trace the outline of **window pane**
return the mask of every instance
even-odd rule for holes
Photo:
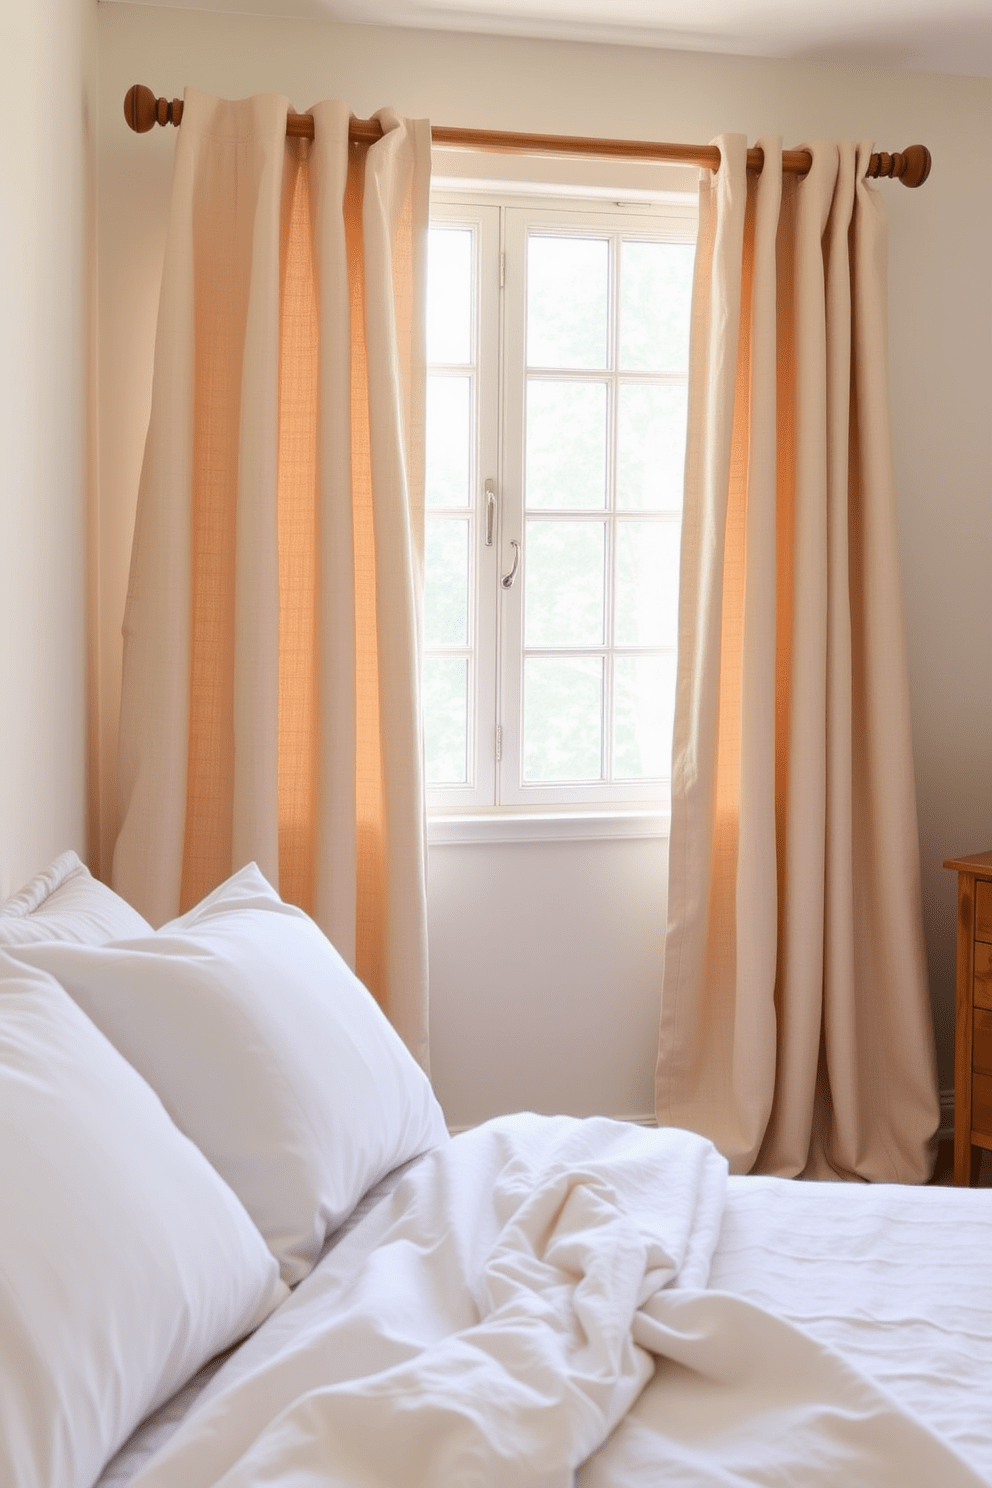
[[[599,780],[602,775],[602,659],[598,657],[541,658],[526,658],[524,685],[524,779],[530,781],[562,781]]]
[[[424,627],[426,646],[466,645],[468,638],[468,520],[433,517],[426,520]]]
[[[527,389],[526,476],[526,505],[530,508],[604,508],[606,501],[606,427],[607,391],[605,383],[555,382],[530,379]]]
[[[531,367],[604,368],[607,364],[609,261],[607,240],[531,235],[528,240],[527,309],[527,363]]]
[[[426,771],[426,784],[465,784],[467,779],[467,725],[468,661],[462,658],[428,658],[424,661],[423,680],[423,695]]]
[[[426,461],[426,503],[428,507],[449,506],[465,506],[469,505],[470,453],[470,401],[471,383],[469,378],[432,376],[428,379],[427,394]]]
[[[673,712],[675,685],[675,656],[626,657],[616,657],[614,679],[614,777],[618,779],[659,778],[670,778]]]
[[[529,520],[526,527],[525,570],[525,644],[529,646],[583,646],[603,644],[604,623],[604,522]]]
[[[682,507],[686,432],[687,388],[683,385],[624,383],[619,390],[618,428],[617,509],[680,511]]]
[[[675,646],[677,634],[679,569],[679,528],[675,522],[626,522],[618,522],[616,540],[616,644],[627,646]]]
[[[429,233],[427,311],[427,360],[431,363],[468,363],[471,359],[472,279],[472,231],[468,229],[432,228]]]
[[[626,240],[622,243],[620,301],[620,366],[626,370],[685,371],[688,367],[690,305],[695,249],[693,245],[641,242]]]

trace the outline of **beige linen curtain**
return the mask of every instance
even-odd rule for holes
[[[382,111],[383,138],[371,146],[348,145],[349,110],[339,101],[316,105],[314,141],[286,139],[287,99],[270,95],[229,103],[189,89],[178,139],[154,365],[152,409],[140,485],[125,622],[120,741],[121,828],[112,865],[114,885],[156,925],[195,902],[237,867],[254,859],[283,896],[309,910],[383,1005],[416,1057],[427,1063],[425,832],[419,680],[423,565],[424,291],[430,160],[430,125]]]
[[[656,1086],[658,1122],[688,1126],[710,1135],[738,1171],[918,1182],[928,1177],[939,1114],[923,945],[915,798],[888,407],[886,226],[880,195],[863,180],[869,146],[816,144],[808,177],[782,180],[779,139],[762,140],[765,169],[748,177],[743,137],[720,138],[724,164],[701,182],[698,257],[693,306],[669,878],[669,913]]]

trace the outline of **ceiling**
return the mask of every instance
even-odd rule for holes
[[[589,41],[771,57],[850,61],[908,70],[992,77],[992,0],[138,0],[142,3],[205,10],[321,18],[357,24],[385,25]]]

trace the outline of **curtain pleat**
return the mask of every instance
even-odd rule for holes
[[[782,181],[779,139],[762,139],[766,165],[760,176],[747,176],[744,139],[721,138],[722,170],[701,180],[699,242],[693,304],[669,879],[669,915],[656,1086],[657,1119],[707,1132],[740,1170],[919,1182],[928,1176],[938,1112],[934,1047],[923,951],[916,817],[889,426],[885,334],[885,222],[878,193],[863,181],[867,146],[817,144],[808,176]]]
[[[287,100],[268,96],[229,104],[189,90],[177,148],[173,203],[160,309],[151,417],[139,498],[127,611],[121,721],[122,826],[114,861],[114,884],[156,924],[196,901],[238,866],[254,859],[286,898],[310,911],[378,998],[418,1058],[427,1063],[425,834],[419,682],[423,568],[424,269],[429,181],[429,127],[382,111],[383,138],[372,146],[349,146],[347,107],[334,101],[316,105],[314,142],[285,139]]]
[[[279,611],[278,796],[279,879],[282,895],[314,914],[315,846],[319,772],[318,694],[317,477],[320,359],[310,191],[306,174],[312,147],[309,140],[287,141],[283,226],[279,369],[278,572]]]
[[[318,300],[320,356],[318,478],[318,561],[321,644],[317,658],[318,708],[322,786],[317,804],[315,883],[315,916],[350,965],[356,966],[357,884],[357,831],[342,829],[342,824],[357,823],[357,708],[339,708],[336,699],[356,696],[356,550],[353,501],[337,499],[336,493],[351,490],[353,478],[357,489],[368,488],[356,470],[363,445],[353,438],[353,422],[364,395],[364,380],[358,375],[353,392],[351,328],[363,325],[360,299],[354,303],[361,286],[360,259],[349,276],[348,238],[355,239],[353,224],[361,193],[360,154],[352,161],[348,143],[348,111],[343,103],[328,100],[311,110],[325,147],[311,156],[309,177],[315,261],[323,265]]]
[[[430,133],[426,120],[410,125],[418,147],[410,148],[391,109],[377,114],[385,133],[369,151],[363,205],[365,260],[365,318],[369,371],[368,409],[371,459],[371,499],[375,561],[375,616],[378,651],[378,709],[381,781],[378,824],[367,818],[369,832],[376,830],[382,861],[378,886],[385,934],[377,925],[368,950],[385,952],[384,984],[393,988],[427,980],[426,945],[418,927],[426,923],[426,878],[423,873],[405,894],[386,897],[388,887],[407,862],[425,860],[426,821],[421,712],[421,617],[423,605],[426,369],[422,348],[425,344],[426,235],[419,224],[426,218],[429,189]],[[410,1024],[406,1008],[399,1000],[389,1008],[395,1024],[412,1048],[426,1041],[426,1031]],[[370,864],[380,855],[368,852]],[[391,809],[405,800],[404,810]]]

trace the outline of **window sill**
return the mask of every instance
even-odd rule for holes
[[[432,846],[459,844],[620,839],[631,838],[668,838],[670,828],[669,811],[534,812],[494,811],[489,813],[433,815],[428,817],[428,843]]]

